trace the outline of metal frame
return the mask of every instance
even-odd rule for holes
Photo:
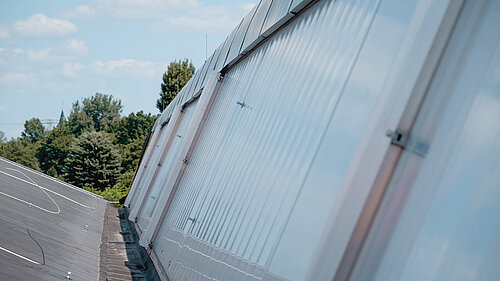
[[[388,184],[404,148],[394,143],[384,133],[388,130],[410,131],[425,95],[429,84],[434,74],[461,10],[464,1],[445,1],[429,0],[419,2],[415,12],[418,16],[413,18],[409,26],[402,50],[391,77],[385,83],[384,89],[391,94],[377,104],[376,109],[380,114],[367,128],[352,163],[330,216],[329,221],[316,251],[316,257],[311,261],[305,280],[326,280],[345,281],[349,279]],[[372,161],[362,161],[368,158]]]

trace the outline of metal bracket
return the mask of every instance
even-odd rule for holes
[[[156,165],[159,167],[161,167],[161,162],[160,162]]]
[[[410,135],[406,133],[399,129],[394,130],[396,131],[388,130],[385,135],[391,138],[391,144],[398,146],[404,149],[406,147],[408,140],[409,136]]]
[[[189,217],[187,220],[188,221],[193,221],[191,222],[196,223],[196,218]]]
[[[187,165],[189,161],[187,158],[184,158],[182,162],[184,162],[182,163]]]
[[[153,248],[153,243],[151,240],[148,244],[148,248],[151,249]]]
[[[245,102],[237,102],[237,105],[241,106],[241,108],[247,107],[246,106]]]

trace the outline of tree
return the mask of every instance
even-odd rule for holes
[[[2,131],[0,131],[0,144],[5,143],[7,140],[6,136],[5,138],[5,133]]]
[[[83,132],[75,141],[71,146],[65,167],[66,173],[65,177],[67,181],[81,187],[90,187],[102,190],[115,184],[120,176],[120,157],[116,149],[104,132]]]
[[[141,111],[130,114],[126,117],[121,118],[118,123],[118,127],[115,134],[117,144],[121,144],[125,145],[130,143],[137,139],[144,141],[156,118],[150,114],[145,114]]]
[[[27,144],[22,138],[17,138],[4,143],[0,144],[0,156],[5,158],[36,170],[40,170],[37,159],[35,154],[39,147],[39,143],[32,143],[28,141]]]
[[[45,128],[39,118],[32,118],[32,119],[25,121],[24,128],[24,130],[21,135],[23,139],[27,139],[32,143],[34,143],[42,139],[45,135]]]
[[[182,61],[181,60],[177,61],[171,62],[167,68],[167,71],[163,74],[162,79],[160,98],[156,101],[156,107],[162,112],[175,97],[177,94],[191,78],[195,72],[195,68],[192,63],[186,59]]]
[[[98,132],[100,131],[111,132],[116,130],[118,120],[119,120],[122,109],[121,101],[112,97],[114,96],[98,93],[97,92],[94,96],[83,99],[81,105],[78,101],[73,104],[73,108],[68,119],[70,127],[74,134],[79,135],[85,131],[89,131],[94,130]]]
[[[47,136],[41,143],[40,149],[36,155],[39,161],[40,167],[43,171],[51,176],[56,177],[63,174],[65,161],[70,151],[71,144],[73,143],[74,138],[69,128],[68,122],[62,121],[57,127],[50,131],[49,131]]]

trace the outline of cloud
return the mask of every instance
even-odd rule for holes
[[[51,49],[49,48],[47,49],[46,49],[38,51],[30,50],[27,52],[27,56],[29,60],[34,61],[44,61],[49,59],[49,53]]]
[[[79,63],[64,63],[62,69],[61,73],[64,77],[69,78],[77,78],[78,76],[77,72],[83,69],[84,69],[85,66]]]
[[[7,109],[7,107],[2,105],[0,105],[0,112],[5,112]]]
[[[198,0],[102,0],[100,1],[93,1],[97,9],[114,18],[135,20],[140,19],[158,19],[164,17],[165,14],[171,14],[177,11],[183,11],[193,9],[202,5]]]
[[[10,72],[0,77],[0,82],[4,83],[17,82],[23,82],[28,80],[28,76],[27,75],[23,73]]]
[[[66,51],[70,54],[73,54],[78,56],[82,56],[88,54],[89,50],[85,44],[86,43],[82,40],[79,41],[75,39],[69,39],[64,43],[64,47]]]
[[[8,31],[7,28],[4,27],[0,27],[0,39],[7,39],[11,36],[10,35]]]
[[[148,77],[156,76],[163,71],[163,64],[151,62],[152,61],[139,61],[132,59],[121,59],[119,60],[114,60],[103,62],[99,60],[90,65],[90,69],[97,74],[107,76],[117,77],[130,76],[134,77],[137,76],[150,76]]]
[[[97,14],[97,10],[92,7],[85,5],[81,5],[74,8],[76,9],[63,11],[60,13],[62,18],[75,19],[92,18],[96,16]]]
[[[192,9],[180,15],[168,15],[162,20],[149,25],[149,28],[154,31],[175,30],[185,32],[198,32],[227,33],[234,29],[255,5],[254,3],[243,3],[245,4],[220,6],[212,6],[202,5],[194,9]]]
[[[13,33],[19,37],[28,38],[36,38],[57,37],[66,35],[72,33],[77,32],[78,28],[72,23],[68,21],[60,19],[50,18],[42,14],[35,14],[26,20],[19,20],[13,23],[11,28]]]
[[[19,48],[15,48],[14,50],[13,48],[13,52],[17,54],[24,54],[24,50]]]

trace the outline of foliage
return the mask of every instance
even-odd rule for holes
[[[64,167],[66,158],[70,151],[71,144],[73,143],[74,137],[70,130],[68,122],[63,121],[54,129],[48,132],[48,136],[43,140],[36,156],[38,158],[41,170],[51,176],[58,177],[63,174]]]
[[[93,96],[88,98],[84,98],[81,103],[77,100],[73,105],[72,111],[68,117],[69,125],[73,133],[78,136],[79,135],[86,131],[98,131],[112,132],[116,130],[122,109],[121,101],[113,98],[113,96],[99,93],[97,93]]]
[[[70,148],[70,152],[67,158],[65,169],[66,173],[65,177],[67,181],[73,184],[81,186],[91,186],[102,191],[107,187],[112,186],[116,183],[120,175],[120,157],[116,149],[104,132],[85,132],[74,141]]]
[[[182,60],[171,62],[167,68],[167,71],[163,74],[162,79],[160,98],[156,101],[156,107],[162,112],[175,97],[177,94],[191,78],[195,72],[195,68],[193,64],[186,59]]]
[[[22,132],[21,137],[28,140],[32,143],[42,140],[45,135],[45,129],[40,119],[36,118],[32,118],[32,119],[25,121],[24,127],[24,131]]]
[[[118,144],[122,144],[126,145],[140,138],[144,142],[143,138],[146,136],[153,125],[156,118],[150,114],[145,114],[141,111],[135,113],[137,114],[132,113],[127,116],[119,120],[118,124],[118,128],[116,132],[116,141]]]
[[[0,156],[11,160],[28,167],[36,170],[40,170],[36,153],[39,147],[39,143],[32,143],[29,141],[27,142],[19,138],[11,140],[5,143],[0,144]]]
[[[6,136],[5,138],[5,133],[2,131],[0,131],[0,144],[5,143],[7,140]]]

